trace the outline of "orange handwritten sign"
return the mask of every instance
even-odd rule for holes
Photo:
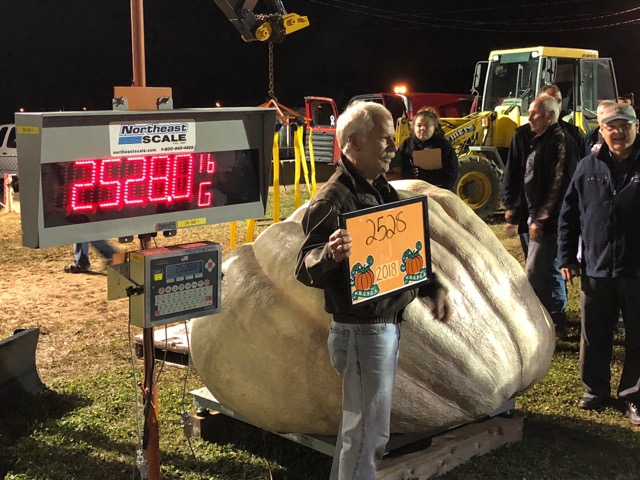
[[[431,280],[432,276],[429,239],[427,197],[421,196],[408,199],[341,215],[341,227],[348,231],[352,239],[352,252],[347,262],[351,288],[350,293],[352,305],[368,302],[409,289],[415,288]]]

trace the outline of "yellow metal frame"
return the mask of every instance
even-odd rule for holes
[[[499,55],[515,53],[537,52],[539,56],[545,56],[565,58],[573,58],[577,59],[584,58],[599,58],[599,53],[597,50],[573,48],[557,47],[538,46],[536,47],[530,47],[511,49],[499,50],[491,51],[489,55],[489,60],[492,60],[495,55]]]

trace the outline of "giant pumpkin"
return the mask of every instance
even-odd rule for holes
[[[415,299],[405,311],[392,415],[392,432],[424,431],[469,422],[487,415],[543,378],[549,368],[554,348],[554,334],[550,317],[536,297],[519,264],[504,248],[488,227],[455,195],[421,181],[408,180],[394,183],[403,195],[428,194],[433,270],[448,290],[455,313],[448,323],[437,322],[430,312],[429,301]],[[331,317],[323,311],[323,291],[304,286],[294,278],[295,259],[304,238],[300,222],[305,210],[304,205],[285,221],[268,227],[252,244],[245,244],[226,255],[223,265],[222,313],[193,320],[191,353],[194,364],[203,382],[221,403],[257,425],[273,431],[324,434],[335,434],[341,416],[341,381],[329,363],[326,342]]]

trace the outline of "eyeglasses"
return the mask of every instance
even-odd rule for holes
[[[606,131],[612,133],[617,131],[622,132],[627,132],[631,130],[636,124],[636,122],[628,122],[626,123],[621,125],[615,126],[613,126],[606,124],[601,125],[601,128]]]

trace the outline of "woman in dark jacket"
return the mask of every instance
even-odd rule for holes
[[[456,182],[458,171],[458,158],[452,146],[444,136],[439,124],[438,117],[433,109],[427,107],[418,111],[413,120],[413,134],[404,141],[398,152],[400,159],[403,178],[420,179],[433,185],[453,191]],[[426,170],[415,165],[413,157],[414,152],[427,149],[441,149],[442,168]]]

